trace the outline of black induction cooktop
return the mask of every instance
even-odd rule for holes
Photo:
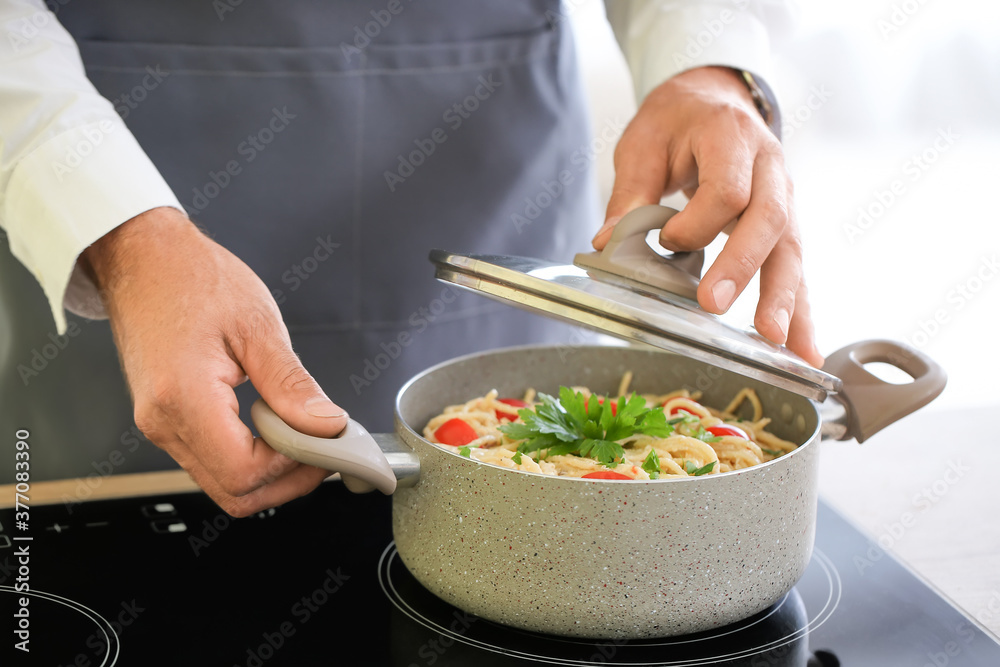
[[[553,637],[507,628],[466,614],[429,594],[406,572],[391,541],[390,499],[373,494],[355,497],[337,483],[328,483],[310,496],[246,519],[232,520],[200,493],[31,508],[29,531],[15,531],[14,510],[0,510],[0,612],[11,629],[4,633],[3,665],[109,667],[113,665],[253,667],[331,665],[423,667],[533,665],[721,665],[829,667],[835,665],[974,667],[1000,665],[1000,643],[821,502],[815,553],[801,582],[773,607],[739,623],[696,635],[641,641],[590,641]],[[29,545],[28,593],[14,591],[24,577],[17,552]],[[14,648],[26,608],[29,653]]]

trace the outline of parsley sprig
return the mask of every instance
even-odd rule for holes
[[[500,431],[513,440],[521,440],[517,450],[524,453],[539,451],[541,457],[568,454],[594,458],[606,466],[613,467],[624,460],[624,449],[617,441],[639,434],[665,438],[674,432],[673,426],[668,424],[662,409],[647,409],[645,399],[633,393],[630,397],[619,397],[613,411],[611,400],[601,401],[595,394],[590,401],[580,392],[574,392],[566,387],[560,387],[558,399],[543,393],[539,393],[540,404],[533,409],[520,409],[518,414],[523,423],[511,423],[500,426]]]

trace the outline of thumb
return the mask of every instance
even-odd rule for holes
[[[303,366],[291,347],[290,341],[282,326],[278,331],[261,332],[245,344],[237,354],[239,362],[254,386],[268,405],[291,427],[301,432],[318,437],[334,437],[347,425],[347,413],[327,396]]]

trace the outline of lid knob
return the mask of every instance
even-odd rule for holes
[[[606,246],[602,251],[576,254],[573,262],[581,268],[613,275],[636,283],[645,288],[652,288],[697,302],[697,291],[704,260],[704,251],[662,254],[652,248],[645,240],[649,231],[662,228],[678,211],[674,209],[658,205],[647,205],[636,209],[625,215],[616,225]]]

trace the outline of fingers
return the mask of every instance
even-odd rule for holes
[[[746,142],[743,135],[721,133],[717,136],[711,135],[700,145],[696,156],[698,167],[698,183],[684,209],[670,219],[661,231],[660,242],[663,247],[675,252],[693,251],[706,247],[724,228],[743,214],[751,200],[751,188],[756,192],[754,151]]]
[[[814,326],[811,319],[811,313],[805,281],[801,281],[796,294],[795,309],[791,319],[786,346],[792,351],[798,354],[809,363],[818,368],[823,367],[824,359],[816,347],[815,343]]]
[[[201,488],[228,514],[235,517],[245,517],[268,508],[278,506],[307,494],[318,486],[331,473],[321,469],[292,462],[289,468],[276,458],[265,467],[265,482],[246,494],[235,494],[218,480],[198,459],[183,441],[175,441],[167,451],[179,462]],[[269,449],[259,437],[254,444],[259,449]]]
[[[701,281],[698,290],[698,299],[703,308],[715,313],[724,313],[764,263],[789,224],[788,179],[778,154],[763,152],[758,154],[753,165],[752,195],[747,206],[718,257]],[[773,296],[775,290],[788,281],[789,269],[801,270],[801,260],[794,260],[792,256],[797,247],[784,248],[783,259],[776,262],[779,270],[766,291],[772,299],[768,314],[776,312],[778,298]],[[791,290],[792,295],[798,283],[797,274]],[[777,327],[769,327],[772,332]]]
[[[615,181],[606,213],[606,222],[594,237],[592,244],[597,251],[603,249],[611,235],[614,225],[627,213],[640,206],[659,203],[664,192],[670,167],[667,146],[663,140],[658,141],[645,130],[641,124],[634,123],[627,128],[615,150]]]
[[[247,327],[243,337],[231,342],[236,361],[242,366],[250,380],[267,403],[283,420],[296,430],[319,437],[334,437],[347,425],[347,413],[328,398],[313,378],[305,369],[293,351],[286,331],[279,317],[261,322],[259,326]]]

